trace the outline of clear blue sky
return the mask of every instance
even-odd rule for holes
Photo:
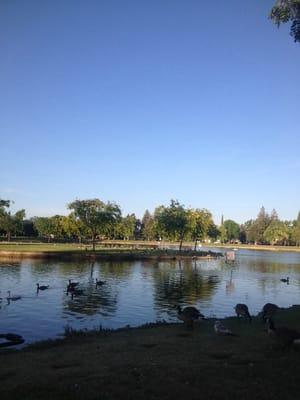
[[[193,0],[87,0],[25,0],[1,0],[0,5],[0,198],[15,200],[14,209],[25,208],[28,216],[67,213],[66,204],[72,200],[98,197],[119,203],[124,213],[134,212],[140,217],[146,208],[153,212],[155,206],[168,203],[173,197],[187,206],[209,208],[219,223],[221,215],[241,222],[256,216],[262,204],[269,212],[274,207],[283,219],[295,218],[300,207],[300,129],[299,125],[300,65],[300,45],[294,43],[288,32],[288,26],[277,29],[267,17],[274,0],[229,0],[216,2]]]

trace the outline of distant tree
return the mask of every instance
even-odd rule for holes
[[[287,224],[286,224],[282,221],[277,220],[273,220],[266,229],[263,236],[264,236],[264,241],[269,243],[273,245],[276,244],[286,244],[287,241],[289,237],[289,232]]]
[[[118,238],[126,240],[130,240],[134,239],[137,220],[135,214],[130,214],[132,215],[127,215],[127,216],[120,219],[115,226],[115,232],[114,232],[117,237]]]
[[[54,236],[55,234],[55,224],[53,218],[49,217],[33,217],[32,220],[34,227],[37,231],[39,236],[42,237],[46,237],[49,243]]]
[[[0,198],[0,229],[5,232],[7,236],[7,240],[10,241],[11,239],[11,235],[14,234],[21,233],[22,231],[23,225],[23,221],[25,217],[25,210],[23,209],[18,211],[14,214],[13,214],[8,210],[10,206],[10,201],[8,200],[1,200]]]
[[[199,240],[203,240],[208,234],[209,229],[212,223],[213,223],[212,216],[212,215],[208,210],[204,209],[191,209],[189,210],[188,210],[190,222],[190,235],[192,239],[195,243],[194,248],[196,251],[198,239]]]
[[[220,231],[216,225],[215,226],[214,222],[211,222],[211,223],[208,229],[208,237],[215,241],[219,236],[220,238]]]
[[[153,216],[148,210],[146,210],[142,219],[141,224],[141,235],[143,239],[147,240],[151,240],[155,239],[156,234],[154,217]]]
[[[249,227],[248,231],[249,241],[256,243],[263,244],[265,240],[264,233],[268,226],[270,222],[270,218],[268,214],[266,212],[264,207],[262,206],[256,219]]]
[[[270,17],[277,25],[279,27],[281,23],[286,23],[291,22],[291,27],[290,34],[294,39],[295,42],[300,42],[300,0],[277,0],[270,13]]]
[[[239,240],[240,228],[239,224],[232,220],[226,220],[224,223],[224,228],[225,226],[227,240],[231,241],[232,240]]]
[[[297,218],[294,222],[292,227],[291,238],[292,240],[296,246],[300,246],[300,213],[299,211]]]
[[[169,207],[162,206],[158,207],[155,211],[155,218],[157,219],[158,227],[159,231],[165,233],[169,239],[173,240],[177,240],[180,242],[179,249],[180,252],[182,248],[182,243],[186,235],[190,229],[190,223],[189,214],[185,207],[176,200],[171,200]]]
[[[77,238],[79,242],[80,243],[81,243],[83,238],[87,233],[82,221],[76,218],[74,212],[71,212],[68,216],[64,216],[62,222],[63,230],[65,235],[70,238]]]
[[[121,212],[120,208],[117,204],[108,202],[109,203],[105,203],[99,199],[91,199],[87,200],[77,200],[69,204],[68,208],[74,211],[75,218],[81,221],[83,225],[91,236],[92,239],[93,251],[95,251],[95,246],[96,236],[100,234],[106,234],[111,233],[113,226],[120,220],[121,216]]]

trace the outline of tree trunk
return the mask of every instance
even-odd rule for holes
[[[95,252],[95,242],[96,236],[94,232],[92,235],[92,242],[93,248],[93,252]]]
[[[11,240],[11,233],[9,230],[7,233],[7,241],[10,242]]]
[[[197,247],[197,242],[198,240],[196,238],[195,242],[194,251],[196,251]]]
[[[181,238],[180,241],[179,252],[181,252],[182,248],[182,244],[183,240]]]

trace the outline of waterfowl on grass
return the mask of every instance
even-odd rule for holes
[[[35,284],[37,285],[37,291],[42,290],[44,290],[49,289],[49,285],[39,285],[39,283]]]
[[[182,320],[187,328],[193,328],[193,324],[195,320],[201,319],[205,319],[204,315],[200,313],[200,311],[195,307],[189,306],[182,309],[180,305],[177,308],[177,315],[178,319]]]
[[[300,344],[300,332],[296,330],[288,328],[289,327],[277,327],[276,329],[274,322],[271,318],[267,318],[266,322],[267,324],[267,332],[270,337],[275,340],[281,345],[284,347],[288,347],[294,344]]]
[[[239,336],[235,334],[218,320],[216,320],[214,325],[214,329],[217,334],[225,336]]]
[[[234,308],[238,318],[241,316],[248,320],[250,323],[252,320],[252,319],[249,312],[248,308],[249,307],[245,304],[238,303]]]
[[[271,318],[279,309],[279,308],[276,304],[270,303],[266,303],[263,307],[262,312],[262,316],[263,322],[266,322],[267,318]]]
[[[13,296],[11,295],[11,291],[6,292],[8,293],[8,297],[7,298],[8,301],[16,301],[21,299],[22,297],[18,295]]]
[[[285,283],[289,284],[289,277],[285,278],[280,279],[280,281]]]

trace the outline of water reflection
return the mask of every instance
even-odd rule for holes
[[[94,262],[86,261],[82,262],[34,261],[24,260],[20,262],[0,264],[0,297],[4,298],[0,304],[0,332],[13,331],[25,337],[28,341],[57,336],[67,324],[77,328],[92,328],[100,324],[105,327],[116,328],[129,324],[136,325],[164,318],[169,321],[176,321],[176,305],[193,305],[200,308],[206,316],[215,315],[219,317],[234,314],[235,303],[247,303],[251,314],[257,313],[265,303],[270,302],[283,306],[299,303],[300,277],[300,254],[239,251],[233,266],[227,264],[222,260],[188,260],[125,262],[100,261]],[[82,295],[72,298],[65,293],[69,279],[80,282],[79,289],[83,291]],[[6,304],[7,290],[22,296],[22,300]],[[48,290],[37,293],[36,286],[38,282],[42,285],[50,285]],[[105,285],[96,288],[96,279],[106,281]],[[289,286],[279,280],[288,276],[290,277]]]

